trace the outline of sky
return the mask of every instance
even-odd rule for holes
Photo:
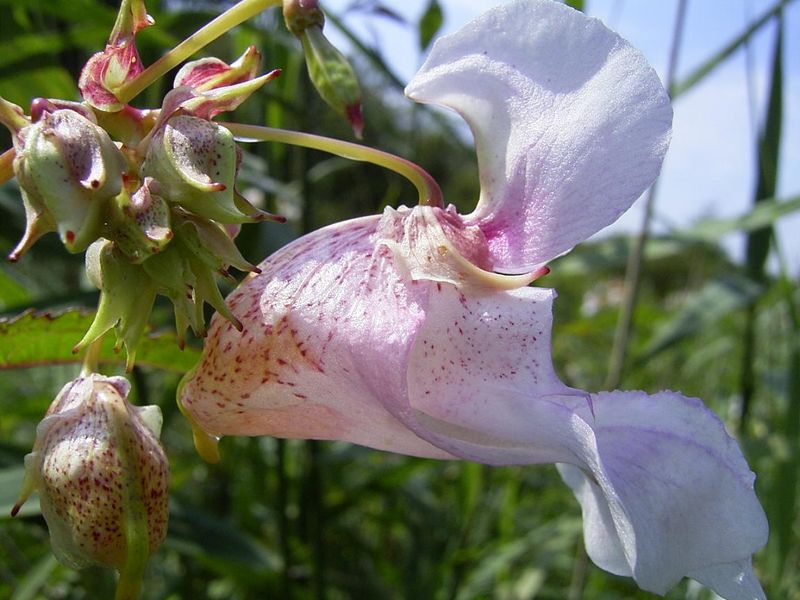
[[[656,200],[654,225],[656,233],[687,225],[703,217],[729,217],[744,214],[751,208],[755,177],[756,131],[763,119],[775,30],[771,22],[752,39],[748,53],[739,51],[700,84],[674,102],[673,140],[663,167]],[[689,0],[677,72],[679,80],[741,33],[749,22],[772,6],[773,0]],[[665,81],[678,0],[588,0],[586,12],[602,21],[637,47]],[[794,1],[785,10],[784,51],[784,113],[778,198],[788,198],[800,194],[800,1]],[[322,3],[327,10],[344,17],[348,25],[376,46],[402,80],[409,80],[423,61],[415,30],[385,18],[379,18],[362,11],[345,11],[354,0],[328,0]],[[439,0],[446,19],[439,35],[448,34],[503,0]],[[778,232],[779,246],[791,273],[800,277],[800,211],[781,220]],[[417,23],[429,0],[380,0],[384,4],[412,23]],[[639,230],[644,207],[641,199],[619,221],[597,235]],[[744,234],[734,232],[722,241],[733,257],[740,259],[744,252]],[[330,26],[325,30],[339,47],[347,45]]]

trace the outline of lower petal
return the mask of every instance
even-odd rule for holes
[[[599,566],[614,573],[633,576],[641,588],[663,594],[684,576],[695,578],[730,600],[750,600],[764,597],[750,566],[750,555],[766,543],[768,525],[753,488],[754,479],[735,441],[727,435],[721,422],[698,401],[668,391],[649,396],[641,392],[615,392],[592,395],[593,412],[578,411],[594,434],[583,442],[583,466],[561,465],[558,469],[582,505],[587,553]]]

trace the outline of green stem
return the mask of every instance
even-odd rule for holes
[[[281,5],[281,0],[242,0],[203,27],[148,67],[137,76],[123,85],[116,94],[119,101],[124,104],[128,103],[146,88],[173,68],[228,31],[270,7]]]
[[[392,154],[362,145],[316,135],[260,126],[224,122],[219,124],[228,129],[242,141],[254,141],[277,142],[319,150],[345,158],[375,164],[400,174],[411,182],[417,189],[419,196],[419,204],[443,208],[443,199],[441,190],[431,175],[412,162]]]
[[[85,352],[82,364],[81,372],[81,376],[87,376],[93,373],[97,372],[104,338],[106,336],[102,335],[98,338],[89,344]]]
[[[641,273],[645,250],[649,241],[651,224],[656,198],[658,178],[648,191],[644,206],[645,210],[640,230],[634,241],[634,246],[629,256],[626,270],[624,294],[611,351],[608,374],[605,383],[605,389],[615,389],[621,384],[628,350],[634,326],[634,315],[641,283]],[[685,23],[688,0],[681,0],[678,5],[671,44],[667,73],[666,89],[671,92],[674,88],[679,54]]]

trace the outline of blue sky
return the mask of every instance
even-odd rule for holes
[[[763,116],[775,27],[770,23],[752,40],[748,56],[740,51],[693,90],[676,100],[673,139],[662,173],[656,208],[656,231],[662,231],[671,225],[682,226],[704,216],[724,217],[746,213],[751,204],[754,185],[755,131]],[[688,11],[677,75],[688,73],[741,32],[750,21],[773,5],[772,0],[688,0]],[[642,51],[664,80],[678,0],[588,0],[587,13],[598,17]],[[800,2],[792,2],[786,10],[784,44],[784,120],[781,169],[779,175],[779,197],[800,194],[800,10]],[[402,80],[409,80],[423,60],[414,31],[390,20],[366,16],[361,11],[346,17],[348,25],[376,43]],[[446,20],[441,33],[449,33],[502,0],[441,0]],[[792,273],[800,276],[800,213],[781,220],[778,241]],[[382,0],[385,5],[415,23],[427,5],[427,0]],[[598,235],[637,229],[642,219],[641,201],[616,223]],[[733,256],[742,257],[744,235],[734,233],[723,241]],[[323,3],[327,9],[339,15],[353,0],[329,0]],[[748,63],[752,85],[748,84]]]

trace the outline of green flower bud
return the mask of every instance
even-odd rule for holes
[[[357,77],[348,61],[328,40],[324,35],[321,27],[307,27],[299,37],[303,46],[309,76],[320,96],[333,110],[348,119],[352,126],[356,137],[361,138],[364,124],[361,109],[361,92]]]
[[[140,263],[150,256],[163,250],[172,238],[170,210],[167,202],[153,191],[159,186],[150,178],[146,178],[143,184],[131,197],[124,191],[111,201],[106,233],[109,238],[113,239],[118,249],[134,263]]]
[[[217,124],[198,117],[186,115],[170,117],[155,134],[149,144],[146,157],[141,172],[143,177],[151,177],[158,182],[161,195],[170,203],[177,204],[196,215],[225,223],[252,222],[258,220],[238,210],[234,197],[234,183],[237,167],[237,152],[233,136],[229,130]]]
[[[283,5],[284,20],[289,31],[299,39],[303,45],[309,77],[323,100],[336,112],[348,119],[353,127],[356,137],[361,138],[364,124],[361,109],[361,92],[357,77],[348,61],[330,42],[323,34],[324,15],[316,0],[284,0]]]
[[[121,585],[136,586],[148,557],[157,550],[165,538],[168,513],[169,464],[158,440],[161,426],[161,414],[158,406],[136,407],[127,402],[129,383],[122,377],[106,377],[93,373],[70,382],[61,390],[38,427],[33,451],[25,457],[26,474],[20,497],[11,514],[15,514],[31,493],[38,491],[41,509],[49,527],[53,551],[60,562],[72,568],[100,565],[121,570]]]
[[[101,291],[98,309],[94,321],[82,340],[73,348],[73,352],[77,352],[92,342],[97,340],[111,329],[115,328],[117,339],[117,350],[124,345],[127,356],[127,366],[129,371],[134,364],[136,347],[147,325],[156,295],[156,289],[152,281],[140,265],[133,264],[119,251],[114,243],[105,239],[100,239],[91,245],[86,253],[86,268],[90,281]]]
[[[105,131],[83,115],[71,109],[58,109],[52,112],[45,111],[39,120],[19,132],[21,139],[14,162],[14,169],[20,185],[29,219],[28,228],[41,227],[41,223],[57,228],[63,243],[70,252],[81,252],[98,237],[103,224],[106,202],[121,192],[125,161],[123,155]]]

